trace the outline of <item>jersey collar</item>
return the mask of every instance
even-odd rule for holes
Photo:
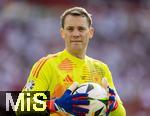
[[[81,65],[81,64],[85,62],[86,56],[85,59],[81,59],[76,57],[71,54],[65,49],[63,52],[64,56],[69,58],[70,59],[74,62]]]

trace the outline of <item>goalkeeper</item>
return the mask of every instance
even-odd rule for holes
[[[101,80],[104,76],[108,81],[107,88],[109,93],[109,97],[108,108],[106,112],[107,115],[116,116],[125,116],[126,112],[120,99],[115,88],[110,70],[106,64],[102,62],[89,57],[86,54],[87,47],[89,42],[92,38],[94,33],[94,29],[92,26],[92,20],[91,16],[84,8],[78,7],[75,7],[68,9],[62,14],[61,19],[61,25],[60,32],[61,36],[65,43],[65,49],[55,54],[51,54],[46,56],[42,58],[34,64],[27,81],[27,83],[22,91],[50,91],[50,100],[47,100],[47,109],[51,116],[69,116],[70,114],[77,115],[84,115],[88,113],[88,109],[82,108],[78,105],[87,105],[90,103],[87,99],[88,94],[83,94],[71,95],[72,91],[77,87],[77,83],[71,84],[74,82],[78,82],[79,84],[87,82],[93,82],[101,84],[106,82]]]

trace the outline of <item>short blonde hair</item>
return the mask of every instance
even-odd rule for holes
[[[65,11],[61,16],[61,27],[64,28],[64,24],[66,16],[70,15],[75,16],[81,16],[86,17],[89,25],[88,24],[89,28],[92,24],[92,21],[91,14],[88,13],[84,8],[80,7],[74,7],[66,10]]]

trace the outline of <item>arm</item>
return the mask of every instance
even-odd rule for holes
[[[40,92],[43,93],[48,90],[48,82],[46,78],[44,70],[45,70],[45,66],[43,62],[46,60],[44,59],[42,59],[35,63],[35,64],[32,69],[30,73],[26,84],[22,91],[22,92],[24,95],[24,111],[21,110],[20,105],[19,108],[16,112],[17,115],[30,115],[37,114],[35,115],[40,114],[38,115],[45,113],[43,114],[47,113],[45,111],[41,112],[35,111],[36,108],[33,109],[33,104],[35,104],[37,108],[41,108],[42,106],[44,109],[44,101],[46,105],[46,103],[43,99],[43,104],[41,104],[37,102],[35,102],[33,98],[35,94]],[[20,102],[19,99],[21,98],[18,98],[17,101]],[[27,99],[31,101],[27,102]],[[27,108],[28,106],[28,110],[27,112]],[[43,65],[40,64],[43,63]],[[38,96],[37,99],[38,101]],[[27,94],[28,92],[28,96]],[[30,106],[32,107],[29,107]]]
[[[118,94],[114,85],[111,73],[107,65],[105,65],[104,70],[105,68],[105,73],[104,78],[105,76],[108,82],[106,85],[107,85],[107,87],[108,87],[113,90],[114,90],[115,98],[116,101],[118,105],[117,106],[114,110],[113,108],[111,112],[110,110],[110,115],[113,116],[126,116],[126,112],[121,100]],[[114,96],[111,92],[110,95],[113,95]],[[106,86],[104,87],[106,88]]]
[[[47,100],[46,102],[47,108],[45,108],[45,111],[41,112],[33,112],[35,111],[27,112],[22,112],[18,111],[17,114],[20,115],[28,114],[30,115],[37,114],[41,115],[42,114],[47,113],[47,111],[51,111],[49,113],[65,112],[73,114],[79,114],[83,113],[83,114],[88,112],[88,109],[84,109],[84,108],[77,107],[77,105],[84,105],[89,104],[89,101],[86,100],[87,94],[82,94],[72,95],[72,91],[77,88],[66,90],[66,92],[60,97],[55,99]],[[46,72],[52,72],[50,71],[49,71],[47,65],[43,65],[41,68],[41,65],[42,63],[36,63],[33,67],[29,76],[28,79],[27,83],[23,90],[23,92],[25,91],[29,92],[34,91],[44,91],[49,90],[50,82],[47,81],[49,81],[46,77],[53,77],[49,73],[47,74]],[[33,106],[32,104],[36,103],[32,100],[31,106]],[[51,79],[52,84],[53,82],[52,78]],[[25,107],[28,105],[26,104],[24,105],[26,105]],[[47,98],[50,99],[50,98],[51,97]],[[39,66],[37,65],[39,64]],[[46,71],[47,69],[48,71]],[[37,107],[39,107],[38,105]]]

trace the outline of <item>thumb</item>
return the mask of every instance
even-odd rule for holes
[[[68,89],[72,91],[72,92],[76,90],[79,85],[79,83],[77,82],[73,82],[73,83]]]
[[[108,89],[109,85],[107,80],[104,76],[102,79],[102,86],[106,91]]]

